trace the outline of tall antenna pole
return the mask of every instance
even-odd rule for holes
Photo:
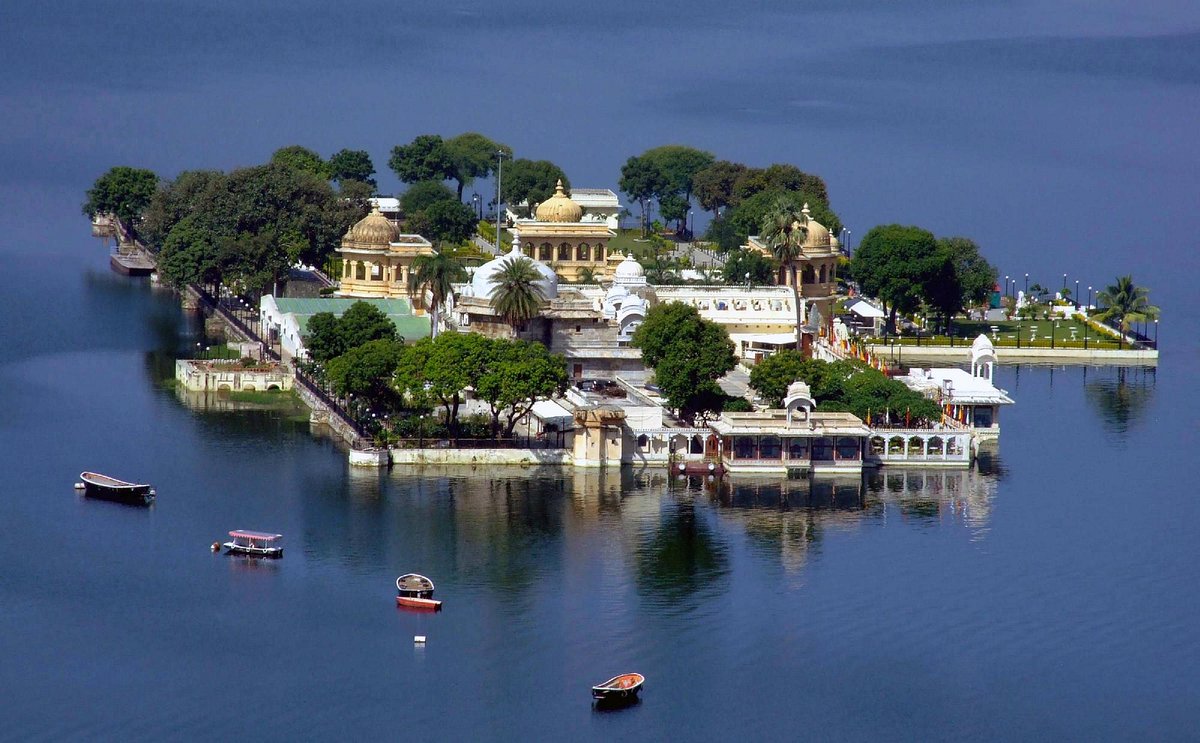
[[[503,150],[498,150],[497,191],[496,208],[497,212],[496,241],[496,250],[497,256],[501,254],[501,202],[502,163],[504,154]]]

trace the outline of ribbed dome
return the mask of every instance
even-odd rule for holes
[[[621,285],[636,285],[645,283],[644,270],[640,263],[634,259],[632,255],[627,255],[617,267],[614,273],[614,283]]]
[[[363,245],[386,247],[398,239],[398,231],[376,206],[368,215],[351,227],[343,239]]]
[[[579,222],[582,218],[583,211],[581,207],[564,193],[562,181],[560,178],[556,186],[556,193],[549,199],[539,205],[536,210],[536,220],[542,222]]]
[[[831,243],[831,236],[829,231],[826,227],[810,217],[809,205],[805,203],[801,212],[805,219],[805,225],[807,229],[807,233],[804,245],[806,247],[829,247]]]
[[[473,296],[481,298],[490,298],[494,292],[495,286],[493,279],[504,267],[507,262],[523,258],[530,261],[542,277],[536,284],[544,299],[549,300],[558,297],[558,278],[554,271],[543,263],[523,255],[515,244],[512,251],[505,255],[495,258],[479,267],[474,273],[471,283]]]

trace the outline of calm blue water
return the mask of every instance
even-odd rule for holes
[[[231,734],[314,739],[396,737],[408,723],[448,739],[727,739],[1193,739],[1200,725],[1199,524],[1194,478],[1199,324],[1192,309],[1197,271],[1200,12],[1194,3],[885,1],[757,3],[733,13],[719,2],[504,7],[478,3],[273,5],[222,0],[206,4],[66,3],[9,8],[0,29],[0,276],[0,526],[0,739],[182,739]],[[145,165],[161,172],[259,163],[281,144],[368,149],[381,169],[391,146],[424,132],[477,130],[512,144],[520,156],[556,160],[578,185],[613,186],[626,156],[674,140],[756,164],[785,160],[822,174],[852,235],[895,219],[977,239],[1003,272],[1049,285],[1099,285],[1131,270],[1164,311],[1159,370],[1003,367],[998,377],[1019,403],[1004,414],[1001,453],[967,476],[892,471],[864,482],[747,484],[718,492],[653,473],[350,472],[338,447],[284,414],[194,412],[156,383],[195,336],[169,296],[112,275],[77,210],[85,188],[111,164]],[[150,511],[80,500],[69,486],[85,467],[152,481],[161,497]],[[275,565],[212,556],[208,544],[236,526],[284,532],[289,554]],[[617,714],[592,711],[587,685],[629,668],[649,676],[644,702]],[[447,607],[438,617],[401,613],[392,604],[393,578],[412,569],[433,575]]]

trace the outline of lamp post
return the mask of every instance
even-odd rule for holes
[[[1156,351],[1158,348],[1158,328],[1159,320],[1155,318],[1154,323],[1154,347]]]
[[[694,243],[694,211],[689,209],[688,216],[688,235],[689,243]]]
[[[1079,296],[1079,282],[1077,279],[1075,282],[1075,288],[1073,296],[1074,304],[1076,310],[1079,310],[1080,304],[1078,300]]]
[[[850,243],[851,239],[851,235],[852,231],[848,228],[844,228],[845,236],[844,251],[847,256],[851,255]]]
[[[501,255],[501,239],[500,235],[501,225],[501,194],[502,172],[502,165],[504,154],[504,150],[497,150],[498,157],[497,180],[496,189],[497,187],[496,208],[496,251],[497,255]]]
[[[1067,287],[1067,275],[1065,272],[1063,275],[1063,290],[1065,291]]]
[[[1004,296],[1008,297],[1009,293],[1009,283],[1010,277],[1007,275],[1005,275],[1004,280]]]
[[[1026,295],[1028,295],[1029,275],[1028,273],[1024,273],[1024,291]]]
[[[478,220],[482,221],[482,209],[481,196],[477,193],[472,193],[472,201],[475,207],[477,215]]]
[[[1092,302],[1092,295],[1093,287],[1088,285],[1088,298],[1087,303],[1085,307],[1085,314],[1090,313]]]

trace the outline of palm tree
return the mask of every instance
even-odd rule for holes
[[[577,276],[577,282],[583,284],[591,284],[596,283],[595,274],[594,270],[590,267],[583,267],[579,269]]]
[[[432,255],[422,255],[415,258],[410,268],[408,279],[408,286],[410,293],[429,291],[431,298],[430,308],[431,322],[431,337],[436,337],[439,312],[451,292],[453,283],[465,281],[467,271],[455,260],[445,253],[436,253]]]
[[[1158,319],[1160,312],[1159,308],[1148,303],[1148,289],[1133,284],[1131,275],[1118,277],[1117,282],[1100,291],[1097,296],[1097,303],[1101,309],[1093,316],[1099,320],[1115,324],[1120,328],[1122,335],[1119,344],[1123,346],[1123,339],[1133,323]]]
[[[523,256],[512,256],[503,262],[502,266],[491,278],[492,291],[490,300],[491,308],[516,330],[523,329],[526,323],[538,315],[540,309],[546,298],[539,284],[542,277],[530,258]]]
[[[806,220],[803,214],[796,210],[794,203],[784,198],[779,198],[764,217],[761,236],[774,257],[780,265],[790,272],[796,315],[796,350],[802,349],[802,310],[797,269],[797,261],[804,256],[803,246],[807,236]]]

